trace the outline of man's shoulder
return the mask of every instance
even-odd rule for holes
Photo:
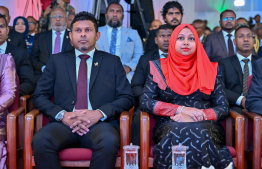
[[[120,59],[118,56],[110,54],[110,53],[104,51],[98,50],[96,48],[95,54],[93,55],[97,55],[103,57],[103,59],[109,60],[113,60],[117,59],[121,60]]]
[[[259,58],[261,59],[257,59],[254,63],[254,67],[256,65],[257,66],[258,65],[262,65],[262,58]]]
[[[218,61],[218,63],[222,64],[226,64],[230,63],[234,60],[237,59],[237,56],[235,55],[231,56],[228,56],[230,57],[223,58]]]
[[[158,50],[151,50],[153,51],[149,51],[145,53],[145,54],[141,56],[140,61],[141,62],[147,62],[153,60],[159,59],[160,57],[159,58],[159,54]]]

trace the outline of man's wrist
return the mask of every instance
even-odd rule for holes
[[[65,113],[67,112],[64,110],[60,111],[55,117],[55,119],[58,121],[62,121],[63,118]]]

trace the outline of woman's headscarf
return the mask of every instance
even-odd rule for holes
[[[16,24],[19,18],[20,20],[20,18],[23,19],[23,20],[25,24],[25,28],[26,26],[25,32],[23,33],[26,38],[29,32],[29,26],[28,22],[26,18],[21,16],[19,16],[15,18],[13,22],[13,30],[17,32],[15,29]]]
[[[196,31],[194,27],[188,24],[181,24],[174,30],[170,38],[168,57],[160,60],[161,66],[162,71],[166,79],[167,85],[176,93],[182,95],[189,95],[193,93],[199,89],[203,93],[210,95],[214,88],[216,78],[217,74],[217,63],[210,61],[200,41]],[[184,56],[178,53],[175,49],[176,42],[179,34],[183,28],[188,27],[193,33],[195,39],[196,47],[196,51],[192,54],[188,56]]]

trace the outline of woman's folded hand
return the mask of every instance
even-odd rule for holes
[[[178,122],[195,122],[195,120],[191,117],[189,115],[180,113],[181,114],[178,114],[174,116],[170,116],[171,119]]]
[[[195,108],[189,107],[184,107],[182,112],[180,113],[182,114],[186,114],[188,115],[196,121],[208,120],[207,119],[206,115],[203,110]]]

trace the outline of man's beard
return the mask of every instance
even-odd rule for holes
[[[106,24],[111,27],[116,28],[117,28],[123,25],[122,24],[123,19],[121,20],[116,21],[118,22],[112,22],[112,18],[111,20],[108,20],[107,16],[106,19]]]
[[[51,29],[56,31],[60,31],[58,32],[63,31],[67,28],[67,24],[59,26],[56,26],[51,24]]]

